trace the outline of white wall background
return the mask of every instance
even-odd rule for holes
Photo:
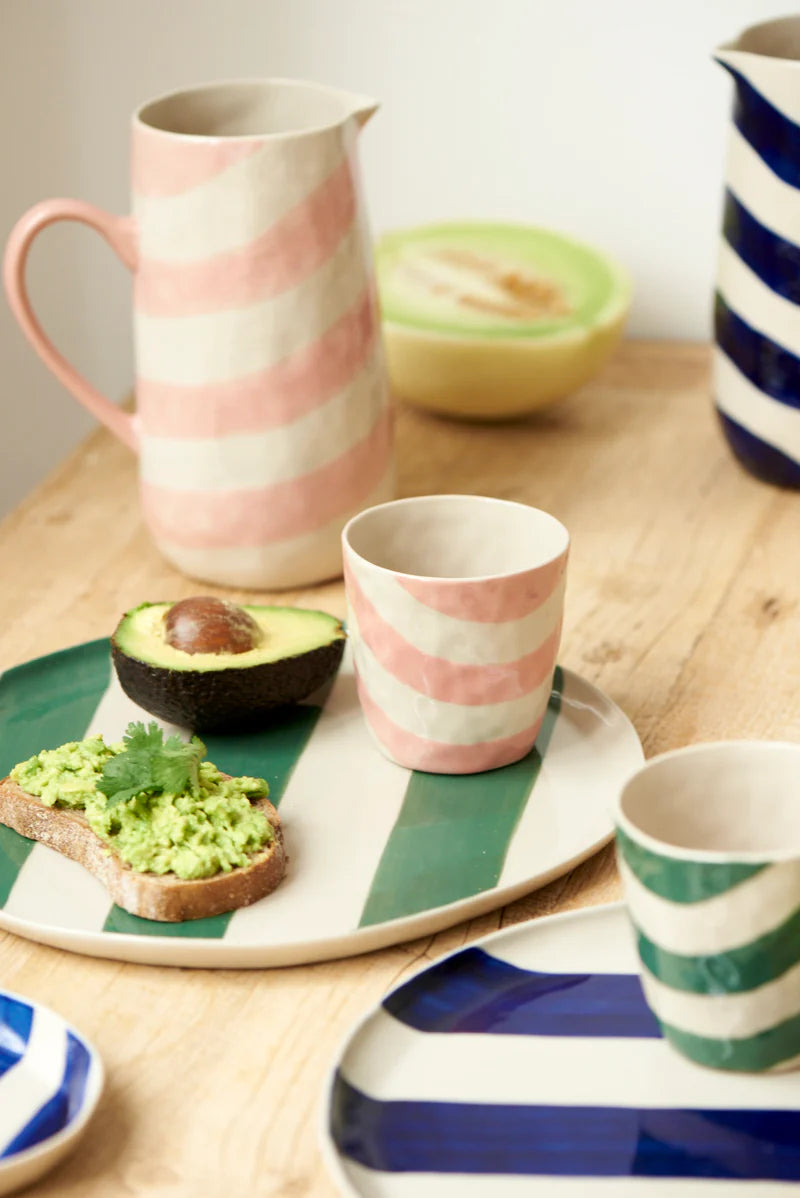
[[[710,58],[712,47],[744,26],[783,13],[787,5],[769,0],[134,0],[0,0],[0,126],[5,166],[0,194],[0,235],[3,239],[25,207],[46,196],[71,194],[121,213],[127,209],[128,117],[143,100],[185,84],[236,76],[299,76],[373,94],[384,107],[363,135],[363,167],[373,229],[449,217],[495,217],[552,225],[594,241],[625,261],[635,277],[632,335],[699,339],[707,337],[730,82]],[[89,231],[63,225],[43,233],[30,258],[29,281],[35,307],[58,345],[110,396],[122,397],[132,381],[128,277],[107,248]],[[0,361],[2,365],[0,513],[9,509],[76,443],[92,422],[38,362],[0,301]]]

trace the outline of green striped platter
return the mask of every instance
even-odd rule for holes
[[[49,944],[92,955],[147,963],[210,967],[256,967],[285,965],[350,955],[425,935],[502,905],[564,873],[612,838],[611,800],[624,778],[643,761],[639,738],[623,713],[594,687],[568,671],[558,669],[548,713],[536,749],[518,764],[487,773],[461,777],[412,773],[382,757],[372,743],[359,711],[349,654],[327,695],[301,706],[263,732],[237,736],[205,736],[209,756],[224,772],[266,776],[283,822],[290,863],[286,878],[272,895],[233,914],[167,925],[132,916],[111,904],[103,886],[80,866],[0,825],[0,928]],[[149,718],[122,693],[111,670],[107,640],[98,640],[29,662],[0,676],[0,776],[35,752],[96,731],[116,740],[131,719]]]

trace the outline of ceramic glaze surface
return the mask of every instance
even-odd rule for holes
[[[758,1072],[795,1067],[800,1059],[800,837],[792,853],[792,824],[796,825],[796,780],[800,762],[800,746],[770,742],[724,742],[717,745],[697,746],[655,758],[625,786],[618,810],[617,847],[628,907],[636,933],[645,993],[673,1047],[701,1064],[724,1070]],[[662,841],[652,835],[653,825],[659,827]]]
[[[780,485],[800,487],[800,140],[800,20],[793,17],[749,29],[735,42],[718,50],[715,57],[731,73],[735,88],[733,119],[729,135],[726,185],[715,311],[714,395],[724,431],[737,457],[755,476]]]
[[[524,757],[540,734],[550,692],[561,630],[568,549],[567,531],[549,515],[528,507],[474,496],[435,496],[401,501],[361,515],[344,531],[345,582],[360,701],[371,731],[380,748],[394,760],[410,768],[441,773],[471,773],[503,766]],[[442,572],[440,578],[415,572],[436,567]],[[495,576],[474,577],[485,570]]]
[[[345,956],[424,935],[497,907],[559,875],[609,841],[613,828],[610,812],[616,790],[643,758],[637,735],[619,709],[575,675],[559,670],[538,745],[522,762],[485,775],[454,777],[409,772],[375,751],[359,709],[349,650],[329,692],[295,708],[258,733],[205,737],[209,758],[230,774],[266,777],[283,822],[290,867],[281,885],[265,900],[227,915],[168,925],[132,916],[112,904],[102,884],[76,863],[0,825],[0,927],[31,938],[89,954],[159,964],[235,967],[282,965]],[[18,761],[39,751],[97,731],[117,741],[131,719],[151,719],[123,694],[111,672],[107,641],[98,641],[20,666],[0,677],[0,777]]]
[[[102,1067],[96,1052],[54,1012],[14,995],[0,992],[0,1193],[7,1193],[29,1183],[54,1165],[67,1152],[84,1129],[98,1101],[103,1083]]]
[[[658,1194],[668,1198],[704,1194],[732,1198],[787,1192],[800,1178],[800,1089],[793,1075],[765,1078],[722,1075],[691,1063],[671,1051],[643,997],[629,924],[621,904],[534,921],[489,937],[427,968],[393,992],[353,1030],[336,1062],[324,1106],[323,1147],[329,1165],[344,1193],[374,1198],[495,1198],[499,1195],[640,1196]]]
[[[394,490],[391,422],[366,216],[359,188],[355,146],[359,129],[377,106],[357,97],[298,81],[265,81],[210,85],[152,102],[135,114],[132,132],[133,218],[118,219],[65,201],[50,201],[22,219],[9,242],[5,272],[13,307],[33,345],[79,399],[139,452],[142,511],[154,539],[165,556],[185,574],[225,585],[278,588],[308,584],[341,574],[340,530],[360,508],[392,497]],[[24,289],[24,260],[31,240],[45,223],[62,218],[82,219],[102,232],[133,270],[137,413],[132,419],[98,395],[54,352],[34,319]]]

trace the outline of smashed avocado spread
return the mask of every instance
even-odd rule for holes
[[[148,733],[141,725],[131,725],[123,743],[107,745],[100,734],[44,751],[14,767],[9,776],[24,790],[49,806],[82,810],[91,829],[124,861],[136,871],[162,875],[172,873],[183,879],[204,878],[248,864],[248,858],[271,842],[274,832],[264,813],[252,807],[250,799],[265,796],[269,788],[263,779],[247,777],[226,778],[210,761],[196,762],[190,781],[177,793],[167,786],[157,787],[148,775],[140,792],[131,794],[135,784],[123,793],[128,797],[110,797],[98,787],[108,763],[123,755],[134,773],[142,756],[135,737],[152,745],[156,734],[159,749],[151,749],[151,756],[160,750],[167,760],[170,743],[179,746],[171,752],[174,759],[180,752],[180,741],[172,737],[162,746],[160,729],[153,723]],[[205,747],[194,738],[192,743],[204,753]]]

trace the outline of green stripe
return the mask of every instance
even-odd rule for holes
[[[36,659],[9,670],[0,677],[0,776],[4,777],[14,765],[47,748],[54,748],[71,740],[82,739],[110,679],[109,641],[102,639]],[[0,827],[0,908],[5,904],[19,871],[35,843],[4,827]]]
[[[696,1035],[673,1027],[661,1022],[662,1031],[667,1039],[682,1053],[699,1064],[714,1068],[744,1072],[761,1072],[771,1069],[800,1055],[800,1013],[769,1029],[745,1039],[714,1039]]]
[[[766,868],[768,863],[750,865],[735,863],[713,863],[681,860],[661,855],[643,847],[630,838],[622,828],[616,827],[617,845],[627,865],[642,884],[654,893],[675,903],[690,904],[718,896],[754,876]]]
[[[776,979],[800,962],[800,907],[790,917],[777,927],[746,945],[715,954],[686,956],[671,952],[658,946],[642,932],[638,931],[638,948],[643,963],[654,976],[671,988],[698,994],[714,995],[749,991]]]
[[[266,779],[270,788],[269,797],[274,806],[278,807],[294,770],[318,722],[322,708],[315,705],[300,705],[289,709],[274,719],[270,726],[262,731],[238,735],[203,736],[208,756],[221,770],[234,776],[254,776]]]
[[[554,675],[553,692],[535,747],[523,760],[501,769],[470,775],[441,775],[413,772],[408,785],[401,810],[386,844],[361,915],[360,926],[373,925],[451,903],[494,887],[499,879],[511,839],[537,778],[560,709],[564,675],[558,667]]]
[[[321,708],[317,706],[303,705],[290,709],[279,717],[265,731],[234,736],[204,736],[209,759],[225,772],[235,776],[254,776],[266,778],[270,787],[270,801],[278,807],[292,773],[319,719]],[[128,913],[116,905],[111,908],[103,929],[107,932],[157,936],[175,936],[195,938],[223,938],[233,912],[203,919],[172,923],[144,919]]]
[[[168,922],[146,919],[128,912],[116,905],[112,905],[103,927],[103,932],[150,936],[170,936],[186,938],[222,938],[230,920],[231,913],[199,919],[180,922]]]

